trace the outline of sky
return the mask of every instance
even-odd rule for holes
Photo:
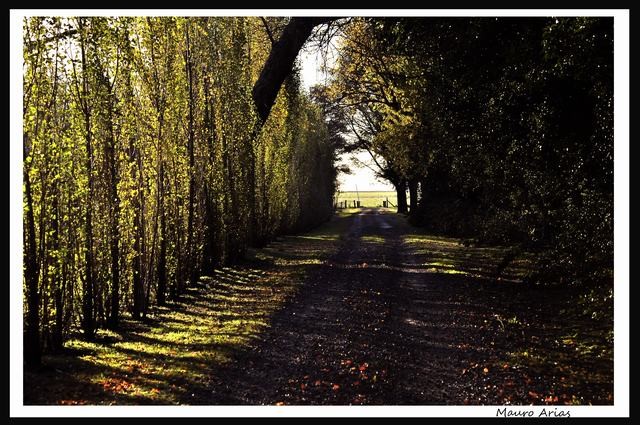
[[[351,174],[340,173],[338,176],[339,190],[343,192],[346,191],[390,191],[394,190],[393,186],[385,180],[380,180],[376,178],[374,172],[369,168],[351,160],[354,155],[360,163],[361,162],[374,166],[370,156],[366,151],[352,154],[344,154],[339,158],[338,165],[346,163],[352,172]],[[299,58],[301,65],[301,76],[303,87],[308,90],[313,85],[325,82],[327,77],[322,67],[323,61],[321,53],[306,47],[300,52]],[[338,53],[333,49],[335,53],[330,53],[328,61],[330,62],[331,57]]]

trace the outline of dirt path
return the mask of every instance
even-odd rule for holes
[[[195,397],[201,403],[212,404],[509,404],[585,402],[575,397],[576,386],[582,385],[594,402],[608,403],[609,383],[572,383],[572,392],[563,392],[563,384],[575,370],[562,369],[551,355],[539,360],[547,364],[535,370],[518,359],[535,349],[558,351],[557,340],[562,334],[562,327],[543,325],[547,300],[520,285],[509,283],[500,284],[490,279],[450,270],[444,271],[422,266],[432,253],[417,251],[402,238],[410,230],[403,218],[369,208],[354,216],[337,253],[313,270],[295,298],[276,314],[269,329],[254,348],[239,355],[233,365],[214,369],[212,385]]]
[[[94,342],[83,341],[78,335],[68,341],[64,353],[46,355],[42,371],[25,371],[24,396],[25,404],[185,404],[218,405],[271,404],[341,405],[350,404],[382,405],[543,404],[611,404],[613,400],[612,322],[610,316],[586,314],[569,288],[533,288],[518,282],[517,276],[530,265],[518,259],[498,280],[491,274],[502,257],[500,249],[463,246],[457,239],[434,236],[407,225],[406,217],[376,209],[366,209],[339,216],[312,232],[280,238],[263,249],[256,250],[247,262],[219,268],[189,289],[180,302],[154,309],[143,323],[126,318],[118,332],[103,330]]]
[[[293,301],[274,318],[272,327],[259,346],[238,361],[236,367],[228,371],[220,371],[226,378],[211,390],[215,403],[232,404],[312,403],[325,404],[342,404],[386,401],[391,393],[389,371],[391,354],[396,351],[390,319],[397,299],[399,271],[375,266],[396,263],[400,260],[400,241],[396,230],[376,210],[366,210],[356,216],[337,253],[313,272]],[[368,238],[380,238],[372,242],[364,242]]]

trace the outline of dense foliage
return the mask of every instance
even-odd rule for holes
[[[607,18],[390,18],[354,20],[344,33],[341,54],[329,94],[336,108],[348,111],[355,148],[367,148],[379,165],[379,174],[397,186],[400,206],[406,189],[410,191],[411,221],[446,234],[466,237],[475,242],[514,245],[503,266],[525,250],[539,254],[538,272],[529,279],[536,282],[600,282],[611,279],[613,260],[613,21]]]
[[[336,150],[368,149],[381,175],[397,188],[399,212],[409,212],[411,222],[437,232],[463,237],[472,242],[512,246],[495,274],[524,252],[533,253],[537,262],[531,282],[580,283],[609,290],[613,264],[613,27],[611,18],[358,18],[332,21],[332,29],[316,35],[322,44],[339,32],[339,56],[329,85],[315,87],[309,97],[301,88],[298,72],[273,65],[286,79],[265,122],[258,116],[252,91],[275,45],[289,57],[298,51],[276,40],[289,29],[298,45],[306,39],[284,18],[84,18],[30,18],[24,21],[23,140],[25,353],[28,363],[38,364],[41,349],[57,351],[77,328],[90,340],[100,327],[117,328],[123,313],[143,320],[152,305],[179,299],[187,287],[220,265],[240,259],[248,247],[263,245],[276,235],[310,228],[331,216]],[[308,32],[316,24],[300,21]]]
[[[333,147],[322,112],[302,90],[295,70],[288,78],[263,128],[257,119],[250,91],[269,53],[272,38],[259,18],[31,18],[24,20],[24,227],[25,355],[28,362],[38,364],[40,349],[59,350],[71,331],[79,327],[90,340],[98,327],[117,327],[123,312],[144,319],[151,305],[179,299],[186,287],[218,266],[240,258],[250,245],[261,245],[277,234],[305,229],[326,220],[331,215],[335,176]],[[285,20],[270,18],[275,37]]]

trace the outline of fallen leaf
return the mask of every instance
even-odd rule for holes
[[[276,406],[283,406],[286,404],[282,401],[278,402],[277,401]]]
[[[509,367],[509,365],[505,363],[503,366],[503,369],[508,369]]]
[[[362,404],[365,400],[365,396],[361,394],[358,394],[353,400],[353,404]]]
[[[124,380],[120,380],[116,378],[109,378],[102,382],[102,385],[105,390],[109,390],[117,393],[131,389],[135,386],[134,385]]]
[[[368,367],[369,366],[368,363],[364,362],[366,363],[361,364],[359,368],[360,371],[365,371]]]
[[[85,400],[61,400],[60,399],[59,404],[64,405],[82,405],[87,404],[87,401]]]
[[[332,389],[334,391],[336,391],[340,389],[340,385],[338,384],[333,384]]]

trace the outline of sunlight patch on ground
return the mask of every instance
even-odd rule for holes
[[[336,213],[335,213],[337,217],[347,217],[354,214],[360,213],[362,210],[362,208],[347,208],[345,209],[340,209],[336,210]]]
[[[495,278],[508,282],[519,282],[530,272],[533,262],[533,255],[526,253],[521,253],[498,275],[498,266],[509,251],[509,247],[490,247],[468,246],[462,243],[461,239],[424,234],[420,234],[415,231],[403,238],[404,245],[410,248],[415,254],[420,255],[425,261],[420,265],[438,273],[455,274],[463,274],[471,276]]]
[[[333,235],[315,236],[292,236],[291,238],[299,239],[312,240],[335,240],[339,238],[339,235],[335,234],[331,234]]]
[[[361,241],[367,243],[383,244],[385,241],[384,237],[375,235],[365,235],[360,238]]]
[[[181,389],[206,384],[210,378],[210,370],[213,365],[228,363],[233,352],[247,348],[269,325],[271,315],[295,292],[297,280],[281,279],[269,274],[255,278],[257,271],[225,268],[216,271],[214,277],[206,279],[199,287],[190,290],[177,310],[158,309],[150,316],[148,324],[124,320],[121,333],[100,330],[94,343],[72,338],[66,345],[67,349],[80,354],[66,365],[61,362],[54,367],[78,374],[77,378],[87,387],[84,392],[90,402],[126,404],[130,402],[173,404],[182,402],[185,395]],[[63,392],[55,396],[65,400],[74,399]],[[258,285],[257,279],[263,279]]]
[[[192,403],[191,394],[187,394],[188,388],[207,388],[214,377],[212,373],[213,368],[228,363],[236,353],[250,348],[270,326],[271,318],[296,292],[309,268],[322,264],[333,253],[340,243],[340,237],[349,229],[351,212],[342,213],[314,231],[304,235],[282,237],[263,249],[251,251],[248,256],[251,262],[245,265],[219,267],[186,291],[179,303],[164,307],[153,307],[145,321],[137,322],[124,317],[119,331],[99,330],[95,340],[90,342],[80,339],[80,335],[67,341],[64,355],[45,356],[44,361],[54,370],[48,374],[25,372],[25,386],[33,387],[31,393],[38,399],[25,399],[26,404],[173,404]]]
[[[460,240],[452,238],[438,237],[436,236],[411,235],[404,237],[404,242],[408,244],[414,244],[436,246],[457,247],[461,245]]]

